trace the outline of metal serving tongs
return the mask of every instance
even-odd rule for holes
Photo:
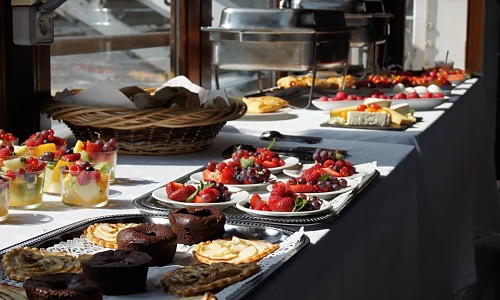
[[[272,131],[265,131],[260,135],[260,139],[268,141],[276,140],[277,141],[291,141],[295,142],[313,144],[319,143],[322,141],[322,137],[307,136],[291,135],[287,135],[280,133],[281,132],[270,130]]]

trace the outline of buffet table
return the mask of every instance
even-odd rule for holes
[[[469,91],[446,108],[423,113],[424,121],[416,127],[403,133],[399,132],[359,131],[357,136],[347,138],[341,134],[344,130],[317,127],[328,118],[326,112],[311,110],[299,110],[277,119],[256,121],[240,120],[229,122],[207,151],[184,155],[164,157],[118,156],[117,182],[111,186],[109,206],[96,209],[79,209],[64,206],[56,196],[44,195],[44,205],[36,210],[12,210],[8,220],[0,224],[0,249],[4,248],[77,221],[92,217],[121,214],[135,214],[141,212],[132,205],[132,200],[200,167],[210,160],[222,160],[221,151],[234,143],[247,143],[259,146],[268,144],[257,138],[262,131],[271,129],[289,133],[316,135],[324,137],[322,143],[313,146],[348,150],[348,160],[356,164],[376,161],[381,175],[356,197],[333,221],[303,228],[312,243],[299,252],[262,282],[249,296],[250,298],[321,299],[326,297],[334,299],[452,299],[454,293],[476,280],[472,242],[475,229],[491,224],[494,216],[495,178],[490,169],[490,138],[484,139],[491,132],[473,127],[460,128],[460,139],[452,135],[468,113],[480,112],[487,107],[469,103],[468,95],[480,96],[482,92],[480,85],[474,84]],[[484,164],[466,158],[480,149]],[[279,142],[280,146],[298,146],[294,143]],[[380,137],[386,135],[392,138],[389,142]],[[473,207],[482,208],[473,214]]]
[[[499,215],[496,190],[494,162],[494,117],[489,108],[489,100],[485,96],[482,80],[472,79],[456,87],[448,101],[430,111],[418,111],[414,114],[424,120],[403,131],[365,130],[324,127],[319,126],[329,119],[329,112],[311,109],[279,116],[272,119],[249,117],[230,122],[223,130],[227,132],[237,132],[258,136],[261,132],[271,129],[282,130],[282,134],[291,134],[317,136],[327,139],[331,138],[364,141],[373,141],[394,144],[405,144],[415,146],[419,154],[423,173],[409,176],[422,176],[425,183],[420,188],[428,193],[431,205],[429,208],[437,237],[445,254],[445,259],[449,273],[449,283],[454,293],[475,281],[474,255],[472,242],[475,235],[481,235],[497,225]]]

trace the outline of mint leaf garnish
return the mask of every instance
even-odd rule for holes
[[[293,212],[297,212],[301,210],[307,204],[307,200],[305,199],[300,198],[302,197],[297,197],[295,200],[295,205],[292,211]]]

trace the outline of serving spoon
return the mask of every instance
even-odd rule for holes
[[[260,135],[260,139],[268,141],[270,141],[274,139],[278,140],[287,141],[291,141],[303,143],[314,144],[322,142],[322,138],[320,137],[304,136],[292,135],[286,135],[281,133],[277,131],[265,131]]]

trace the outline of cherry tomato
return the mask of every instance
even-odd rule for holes
[[[361,112],[366,110],[367,109],[367,105],[363,104],[361,104],[357,106],[357,111],[360,111]]]
[[[371,103],[369,106],[369,107],[374,109],[375,111],[381,108],[380,107],[377,103]]]

